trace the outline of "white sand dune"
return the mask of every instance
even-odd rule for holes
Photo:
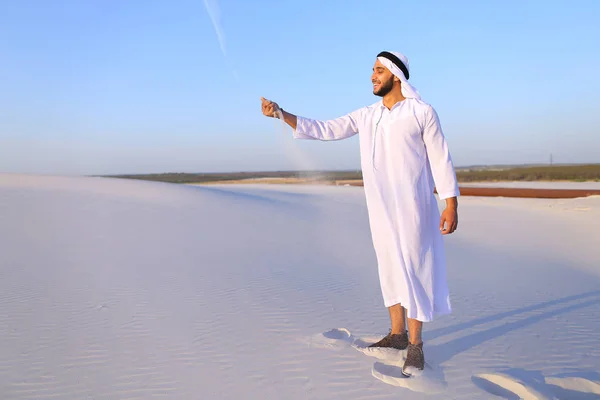
[[[459,231],[446,238],[453,314],[427,324],[424,333],[427,368],[415,378],[403,379],[399,374],[403,353],[369,350],[364,347],[388,331],[388,317],[381,301],[362,188],[282,185],[191,186],[112,179],[14,175],[0,175],[0,399],[391,399],[445,399],[528,398],[595,399],[600,395],[600,198],[550,200],[461,197]]]

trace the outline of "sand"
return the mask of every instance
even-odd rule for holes
[[[297,185],[233,185],[191,186],[117,179],[13,175],[0,175],[0,398],[5,399],[383,399],[460,399],[525,398],[594,399],[600,396],[600,245],[597,225],[600,220],[600,196],[572,199],[534,199],[468,196],[460,199],[458,232],[446,237],[453,313],[424,326],[426,368],[422,375],[408,380],[399,376],[402,352],[368,351],[363,347],[387,333],[389,323],[379,289],[362,187]]]

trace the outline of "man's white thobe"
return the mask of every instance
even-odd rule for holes
[[[336,119],[321,121],[298,116],[293,136],[298,139],[327,140],[340,140],[359,134],[361,161],[364,185],[372,238],[377,259],[379,276],[385,307],[400,303],[407,311],[407,317],[425,322],[433,320],[434,315],[449,314],[451,310],[446,275],[446,266],[443,237],[439,229],[440,214],[434,192],[434,186],[440,199],[458,196],[459,192],[456,176],[446,140],[443,134],[437,114],[433,107],[419,99],[408,98],[397,103],[389,110],[380,102],[357,110]]]

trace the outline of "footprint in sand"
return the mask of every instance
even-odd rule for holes
[[[386,348],[370,348],[369,345],[380,339],[380,337],[372,338],[357,338],[354,342],[353,347],[364,354],[373,357],[378,358],[380,361],[374,363],[372,370],[372,376],[387,384],[405,388],[415,392],[430,394],[434,394],[444,391],[447,386],[442,369],[429,362],[425,362],[425,367],[423,371],[417,371],[413,372],[413,376],[409,378],[402,374],[402,369],[406,356],[406,350],[398,350]]]
[[[325,338],[333,340],[343,340],[347,341],[351,338],[351,334],[347,329],[343,328],[340,328],[336,329],[332,329],[322,334],[324,338]]]
[[[473,377],[472,380],[475,385],[487,392],[493,395],[506,399],[541,400],[556,398],[550,394],[537,390],[533,387],[518,379],[502,373],[486,374],[479,374]]]
[[[344,328],[337,328],[313,336],[310,340],[310,347],[336,349],[341,349],[350,347],[368,356],[378,359],[374,364],[371,370],[374,377],[387,384],[405,388],[416,392],[432,394],[442,392],[447,386],[443,371],[427,362],[424,371],[418,372],[410,378],[405,377],[401,371],[406,355],[406,350],[401,351],[387,348],[372,348],[368,346],[377,341],[382,337],[354,337],[350,331]]]
[[[380,337],[365,337],[361,338],[356,338],[353,342],[352,347],[358,351],[368,356],[376,358],[380,360],[384,360],[388,362],[394,363],[403,362],[406,356],[406,350],[399,350],[388,348],[381,348],[373,347],[375,348],[368,347],[372,344],[376,342],[382,338]]]
[[[344,348],[350,346],[354,340],[351,334],[347,329],[343,328],[337,328],[312,336],[309,340],[309,346],[316,348],[324,348],[335,349]]]
[[[445,381],[443,372],[441,369],[433,367],[427,362],[423,371],[416,371],[409,379],[402,374],[402,364],[393,364],[377,362],[373,365],[372,372],[373,376],[383,382],[393,386],[403,387],[412,391],[427,394],[433,394],[443,392],[447,387],[447,382]]]
[[[519,371],[510,373],[484,373],[473,376],[472,380],[474,384],[483,390],[493,395],[506,399],[540,400],[555,399],[585,400],[600,399],[600,379],[589,379],[579,376],[571,376],[567,375],[561,376],[544,377],[541,373],[537,373],[533,374],[526,371]]]

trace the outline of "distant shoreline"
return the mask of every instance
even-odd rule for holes
[[[128,179],[136,179],[174,183],[244,183],[257,182],[264,183],[268,182],[287,183],[337,184],[342,181],[352,185],[362,181],[362,173],[359,169],[351,171],[276,171],[254,172],[204,173],[169,173],[112,175],[107,177],[112,177]],[[600,164],[583,164],[581,165],[560,165],[501,167],[497,166],[481,167],[456,168],[457,177],[460,183],[477,182],[495,182],[504,181],[508,182],[521,181],[527,182],[548,181],[600,182]]]
[[[583,165],[523,166],[502,168],[497,166],[483,167],[457,168],[457,175],[462,196],[494,196],[540,198],[570,198],[600,195],[600,164],[586,164]],[[259,172],[207,173],[175,173],[120,175],[108,176],[114,178],[133,179],[195,185],[275,184],[296,185],[302,184],[340,186],[363,186],[362,173],[358,171],[281,171]],[[536,187],[541,183],[548,183],[550,187]],[[562,184],[563,188],[555,188],[554,184]],[[504,187],[497,184],[505,183]]]

